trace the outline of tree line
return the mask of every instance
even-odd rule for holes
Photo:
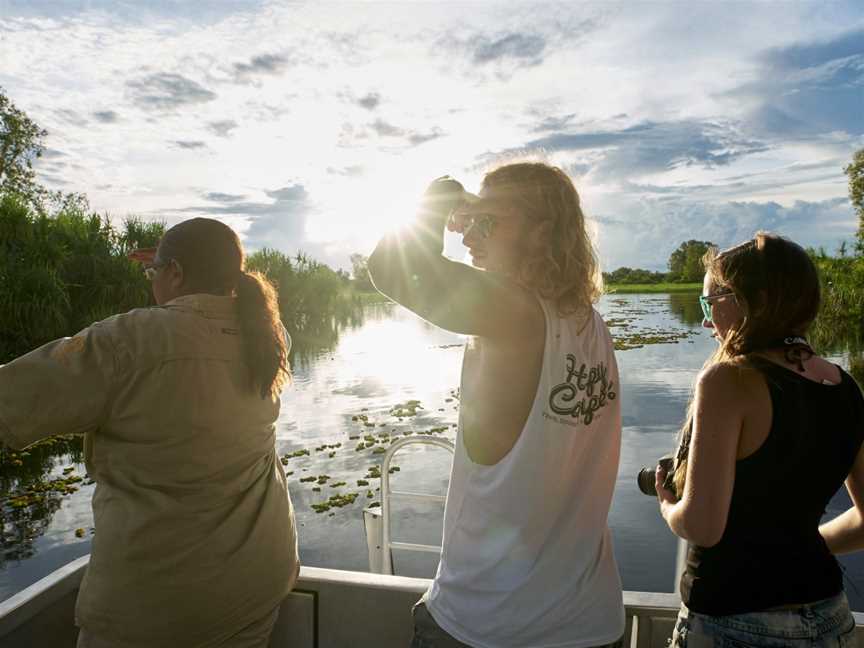
[[[4,363],[48,341],[74,333],[113,314],[153,304],[150,288],[140,265],[127,259],[128,252],[136,248],[156,246],[165,230],[164,222],[147,222],[131,216],[117,226],[106,216],[92,211],[84,194],[50,191],[38,183],[33,165],[43,153],[46,133],[6,96],[0,87],[0,363]],[[269,248],[252,253],[247,259],[247,268],[262,272],[277,288],[282,319],[294,339],[309,337],[331,340],[334,328],[357,304],[353,281],[345,271],[334,270],[300,252],[291,257]]]
[[[701,260],[704,255],[714,244],[707,241],[689,240],[680,244],[671,254],[667,264],[668,272],[651,271],[637,268],[621,267],[613,271],[603,273],[604,283],[609,284],[647,284],[670,283],[688,283],[701,282],[704,274],[704,269]]]

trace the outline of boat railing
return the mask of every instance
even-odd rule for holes
[[[268,648],[403,648],[410,643],[412,632],[411,608],[430,583],[427,579],[344,571],[303,566],[294,589],[282,602],[278,619]],[[0,648],[46,647],[55,648],[75,648],[78,633],[74,621],[74,605],[89,556],[83,556],[0,603]],[[681,599],[672,593],[624,592],[626,628],[625,641],[626,648],[667,648]],[[854,613],[857,626],[854,645],[864,647],[864,614]]]
[[[380,495],[381,499],[380,514],[377,508],[367,507],[364,511],[364,523],[366,530],[370,572],[393,575],[392,549],[439,554],[442,546],[425,544],[393,541],[391,534],[391,521],[392,515],[391,498],[395,496],[401,501],[422,502],[445,502],[445,496],[431,493],[392,490],[390,484],[390,470],[393,457],[407,447],[421,445],[437,447],[454,453],[454,444],[446,439],[424,436],[401,438],[391,444],[384,454],[380,471],[381,475]]]

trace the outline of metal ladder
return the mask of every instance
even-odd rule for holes
[[[391,540],[390,529],[390,496],[395,495],[410,501],[421,502],[437,501],[442,502],[446,501],[446,496],[404,491],[391,491],[389,481],[391,460],[397,452],[409,445],[429,445],[445,449],[454,454],[454,444],[447,439],[428,437],[412,437],[400,439],[392,444],[384,455],[381,467],[381,508],[364,508],[364,524],[366,532],[370,572],[393,575],[392,549],[434,553],[440,553],[441,546],[413,543],[395,542]],[[680,579],[686,566],[687,542],[678,538],[676,554],[673,593],[679,594]]]
[[[366,533],[370,572],[393,575],[392,549],[396,549],[440,554],[441,546],[391,541],[390,522],[391,515],[390,496],[396,496],[409,501],[420,502],[445,502],[446,496],[427,493],[419,493],[407,491],[394,491],[390,489],[390,463],[395,454],[409,445],[431,445],[454,453],[454,444],[445,438],[425,437],[402,438],[391,444],[384,455],[381,467],[381,509],[368,507],[363,510]]]

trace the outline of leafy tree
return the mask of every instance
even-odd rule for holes
[[[854,209],[858,217],[858,229],[856,235],[856,251],[859,256],[864,256],[864,149],[860,149],[853,156],[852,162],[843,169],[848,177],[849,195]]]
[[[621,267],[609,273],[603,273],[605,283],[610,284],[654,284],[663,282],[667,280],[667,274],[638,268]]]
[[[36,203],[40,202],[43,191],[36,182],[33,162],[40,157],[43,151],[42,140],[48,132],[41,128],[13,103],[0,87],[0,194],[16,194]]]
[[[352,272],[355,282],[356,287],[361,290],[365,290],[370,291],[375,289],[369,276],[368,267],[368,257],[358,253],[350,254],[349,259],[352,265]]]
[[[681,244],[670,256],[668,264],[670,280],[681,282],[697,282],[702,279],[704,272],[702,258],[709,248],[714,247],[714,244],[706,241],[689,240]]]

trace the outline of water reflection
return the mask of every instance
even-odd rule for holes
[[[667,295],[669,312],[674,316],[682,323],[689,326],[701,325],[703,317],[701,307],[698,300],[699,292],[691,293],[672,293]]]
[[[390,440],[413,434],[438,434],[453,439],[458,413],[457,389],[464,338],[437,328],[396,306],[377,304],[304,323],[303,329],[292,331],[294,383],[284,393],[277,428],[277,447],[283,461],[297,517],[302,564],[365,571],[368,565],[361,509],[379,499],[376,483],[364,478],[379,461]],[[673,447],[696,374],[716,344],[702,327],[697,293],[663,295],[610,295],[599,306],[622,350],[617,354],[620,371],[624,429],[620,469],[610,519],[625,589],[671,592],[676,541],[657,512],[656,502],[638,492],[635,479],[640,466],[649,465]],[[69,438],[31,448],[29,453],[0,452],[0,481],[3,527],[0,561],[0,599],[15,593],[69,560],[89,551],[92,486],[86,485],[80,440]],[[410,450],[396,462],[403,470],[394,476],[407,490],[443,492],[447,484],[449,458],[438,451],[419,448]],[[404,506],[395,511],[393,527],[399,538],[435,542],[441,531],[441,509]],[[427,577],[435,570],[435,556],[396,556],[399,573]],[[861,347],[861,333],[848,335],[836,329],[818,333],[817,344],[836,345],[842,354]],[[350,505],[317,513],[315,507],[335,494],[358,495]],[[417,399],[422,406],[411,416],[398,416],[394,404]],[[850,573],[864,573],[845,559]],[[864,599],[854,599],[854,607],[864,610]]]
[[[45,533],[62,503],[64,497],[76,492],[85,478],[75,474],[76,466],[83,463],[83,440],[79,437],[54,437],[22,451],[0,450],[0,518],[2,525],[0,536],[0,567],[5,567],[7,561],[18,561],[32,557],[36,553],[34,542]],[[57,475],[57,468],[70,464],[61,473]]]
[[[289,331],[292,341],[292,347],[289,359],[292,367],[305,367],[322,353],[335,349],[338,344],[341,333],[345,330],[353,329],[362,326],[365,321],[367,311],[360,304],[356,304],[354,308],[346,309],[335,315],[327,315],[315,320],[305,321],[302,328]]]

